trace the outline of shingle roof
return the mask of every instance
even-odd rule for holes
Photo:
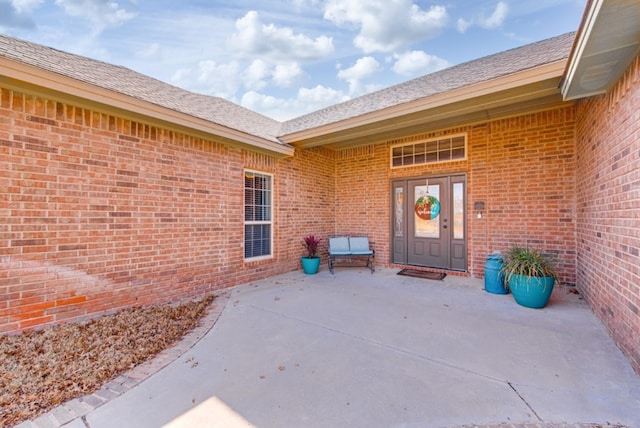
[[[276,137],[281,123],[221,98],[193,93],[168,84],[121,66],[114,65],[21,40],[0,34],[0,56],[30,65],[138,99],[198,118],[272,141],[279,142]]]
[[[285,122],[280,131],[280,136],[314,128],[348,119],[449,91],[568,58],[574,38],[575,31],[549,39],[499,53],[461,64],[396,85],[338,104],[323,109]]]
[[[499,53],[461,64],[396,85],[281,123],[221,98],[193,93],[123,67],[87,58],[0,34],[0,56],[37,67],[198,118],[272,141],[280,142],[277,137],[337,122],[489,80],[557,61],[567,59],[576,33],[572,32],[549,39]]]

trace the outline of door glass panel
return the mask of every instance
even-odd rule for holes
[[[395,208],[395,222],[394,233],[396,237],[403,237],[404,224],[403,220],[404,218],[403,212],[404,208],[404,200],[403,187],[395,187],[395,200],[394,204]]]
[[[453,186],[453,239],[464,239],[464,202],[463,183],[454,183]]]
[[[414,203],[415,229],[414,233],[416,238],[440,238],[440,185],[425,185],[414,186]]]

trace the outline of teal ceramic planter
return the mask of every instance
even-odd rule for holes
[[[555,279],[552,277],[531,277],[520,275],[512,275],[509,281],[509,287],[517,303],[522,306],[537,309],[542,308],[546,306],[553,290]]]
[[[485,286],[485,290],[490,293],[497,294],[507,294],[509,291],[505,284],[504,275],[501,271],[503,264],[503,256],[499,254],[490,254],[484,266]]]
[[[303,271],[307,274],[314,274],[318,273],[321,260],[320,257],[315,257],[311,258],[305,257],[301,257],[301,261],[303,269]]]

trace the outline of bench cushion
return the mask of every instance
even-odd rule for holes
[[[349,238],[345,237],[337,237],[333,238],[329,238],[329,255],[347,255],[351,254],[349,243]]]
[[[329,252],[328,263],[329,269],[332,274],[334,273],[334,264],[336,260],[342,257],[348,258],[350,262],[352,257],[366,257],[367,262],[366,267],[370,268],[372,275],[375,271],[374,262],[375,252],[370,247],[368,239],[366,236],[360,236],[352,237],[344,236],[342,237],[328,237],[328,248]]]
[[[367,237],[349,237],[349,243],[351,254],[356,255],[372,255],[373,251],[370,249],[369,242]]]

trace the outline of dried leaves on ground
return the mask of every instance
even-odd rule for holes
[[[0,336],[0,426],[11,426],[25,420],[31,419],[72,398],[92,393],[107,381],[143,362],[168,347],[195,326],[213,300],[212,295],[197,302],[188,302],[178,306],[166,306],[127,309],[86,323],[61,325],[13,336]]]

